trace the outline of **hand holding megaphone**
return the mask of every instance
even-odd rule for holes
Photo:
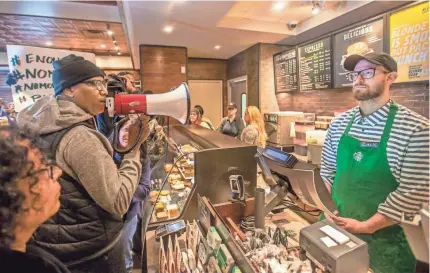
[[[142,113],[148,115],[160,115],[172,117],[174,118],[183,124],[185,124],[189,116],[190,108],[190,99],[188,86],[184,82],[179,87],[169,92],[161,94],[127,94],[119,93],[114,95],[114,97],[108,97],[106,100],[106,106],[108,110],[109,116],[120,115],[138,114]]]
[[[133,150],[140,148],[141,144],[147,139],[150,133],[149,125],[150,117],[142,114],[137,115],[130,115],[122,119],[117,123],[115,124],[113,140],[113,147],[116,152],[120,154],[125,154]]]

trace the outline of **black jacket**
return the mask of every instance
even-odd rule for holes
[[[242,132],[244,128],[244,124],[243,120],[239,117],[236,117],[231,123],[228,117],[224,117],[221,121],[221,123],[218,129],[219,132],[233,137],[240,138]]]
[[[27,246],[27,252],[25,253],[7,249],[0,249],[0,272],[9,273],[70,273],[66,266],[59,261],[59,260],[49,253],[41,249],[34,246]]]
[[[51,253],[55,253],[56,257],[67,265],[74,262],[91,257],[95,258],[102,255],[109,250],[119,239],[123,225],[121,216],[109,213],[97,205],[82,185],[64,172],[59,179],[61,186],[61,193],[60,200],[61,206],[58,212],[40,227],[34,233],[30,243],[42,248]],[[62,137],[73,127],[69,127],[61,131],[49,135],[41,136],[42,142],[38,143],[42,150],[50,149],[52,153],[56,148]]]

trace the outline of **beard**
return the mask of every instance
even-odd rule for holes
[[[375,83],[375,85],[371,87],[368,85],[364,83],[359,83],[354,85],[352,90],[354,98],[359,101],[364,101],[374,99],[379,97],[383,94],[384,90],[384,83],[382,82],[380,83]]]

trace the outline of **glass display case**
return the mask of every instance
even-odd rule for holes
[[[148,230],[153,229],[160,225],[180,219],[189,220],[195,220],[197,213],[197,194],[205,196],[214,204],[226,202],[232,197],[229,179],[231,175],[241,175],[245,182],[245,192],[248,196],[252,196],[256,183],[257,165],[254,157],[256,153],[256,146],[250,145],[236,139],[202,127],[193,125],[173,125],[168,128],[169,147],[168,153],[157,162],[151,172],[151,189],[150,196],[144,207],[143,215],[146,215]]]

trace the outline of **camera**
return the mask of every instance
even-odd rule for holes
[[[298,22],[296,21],[289,21],[287,25],[289,29],[295,29],[297,26]]]

